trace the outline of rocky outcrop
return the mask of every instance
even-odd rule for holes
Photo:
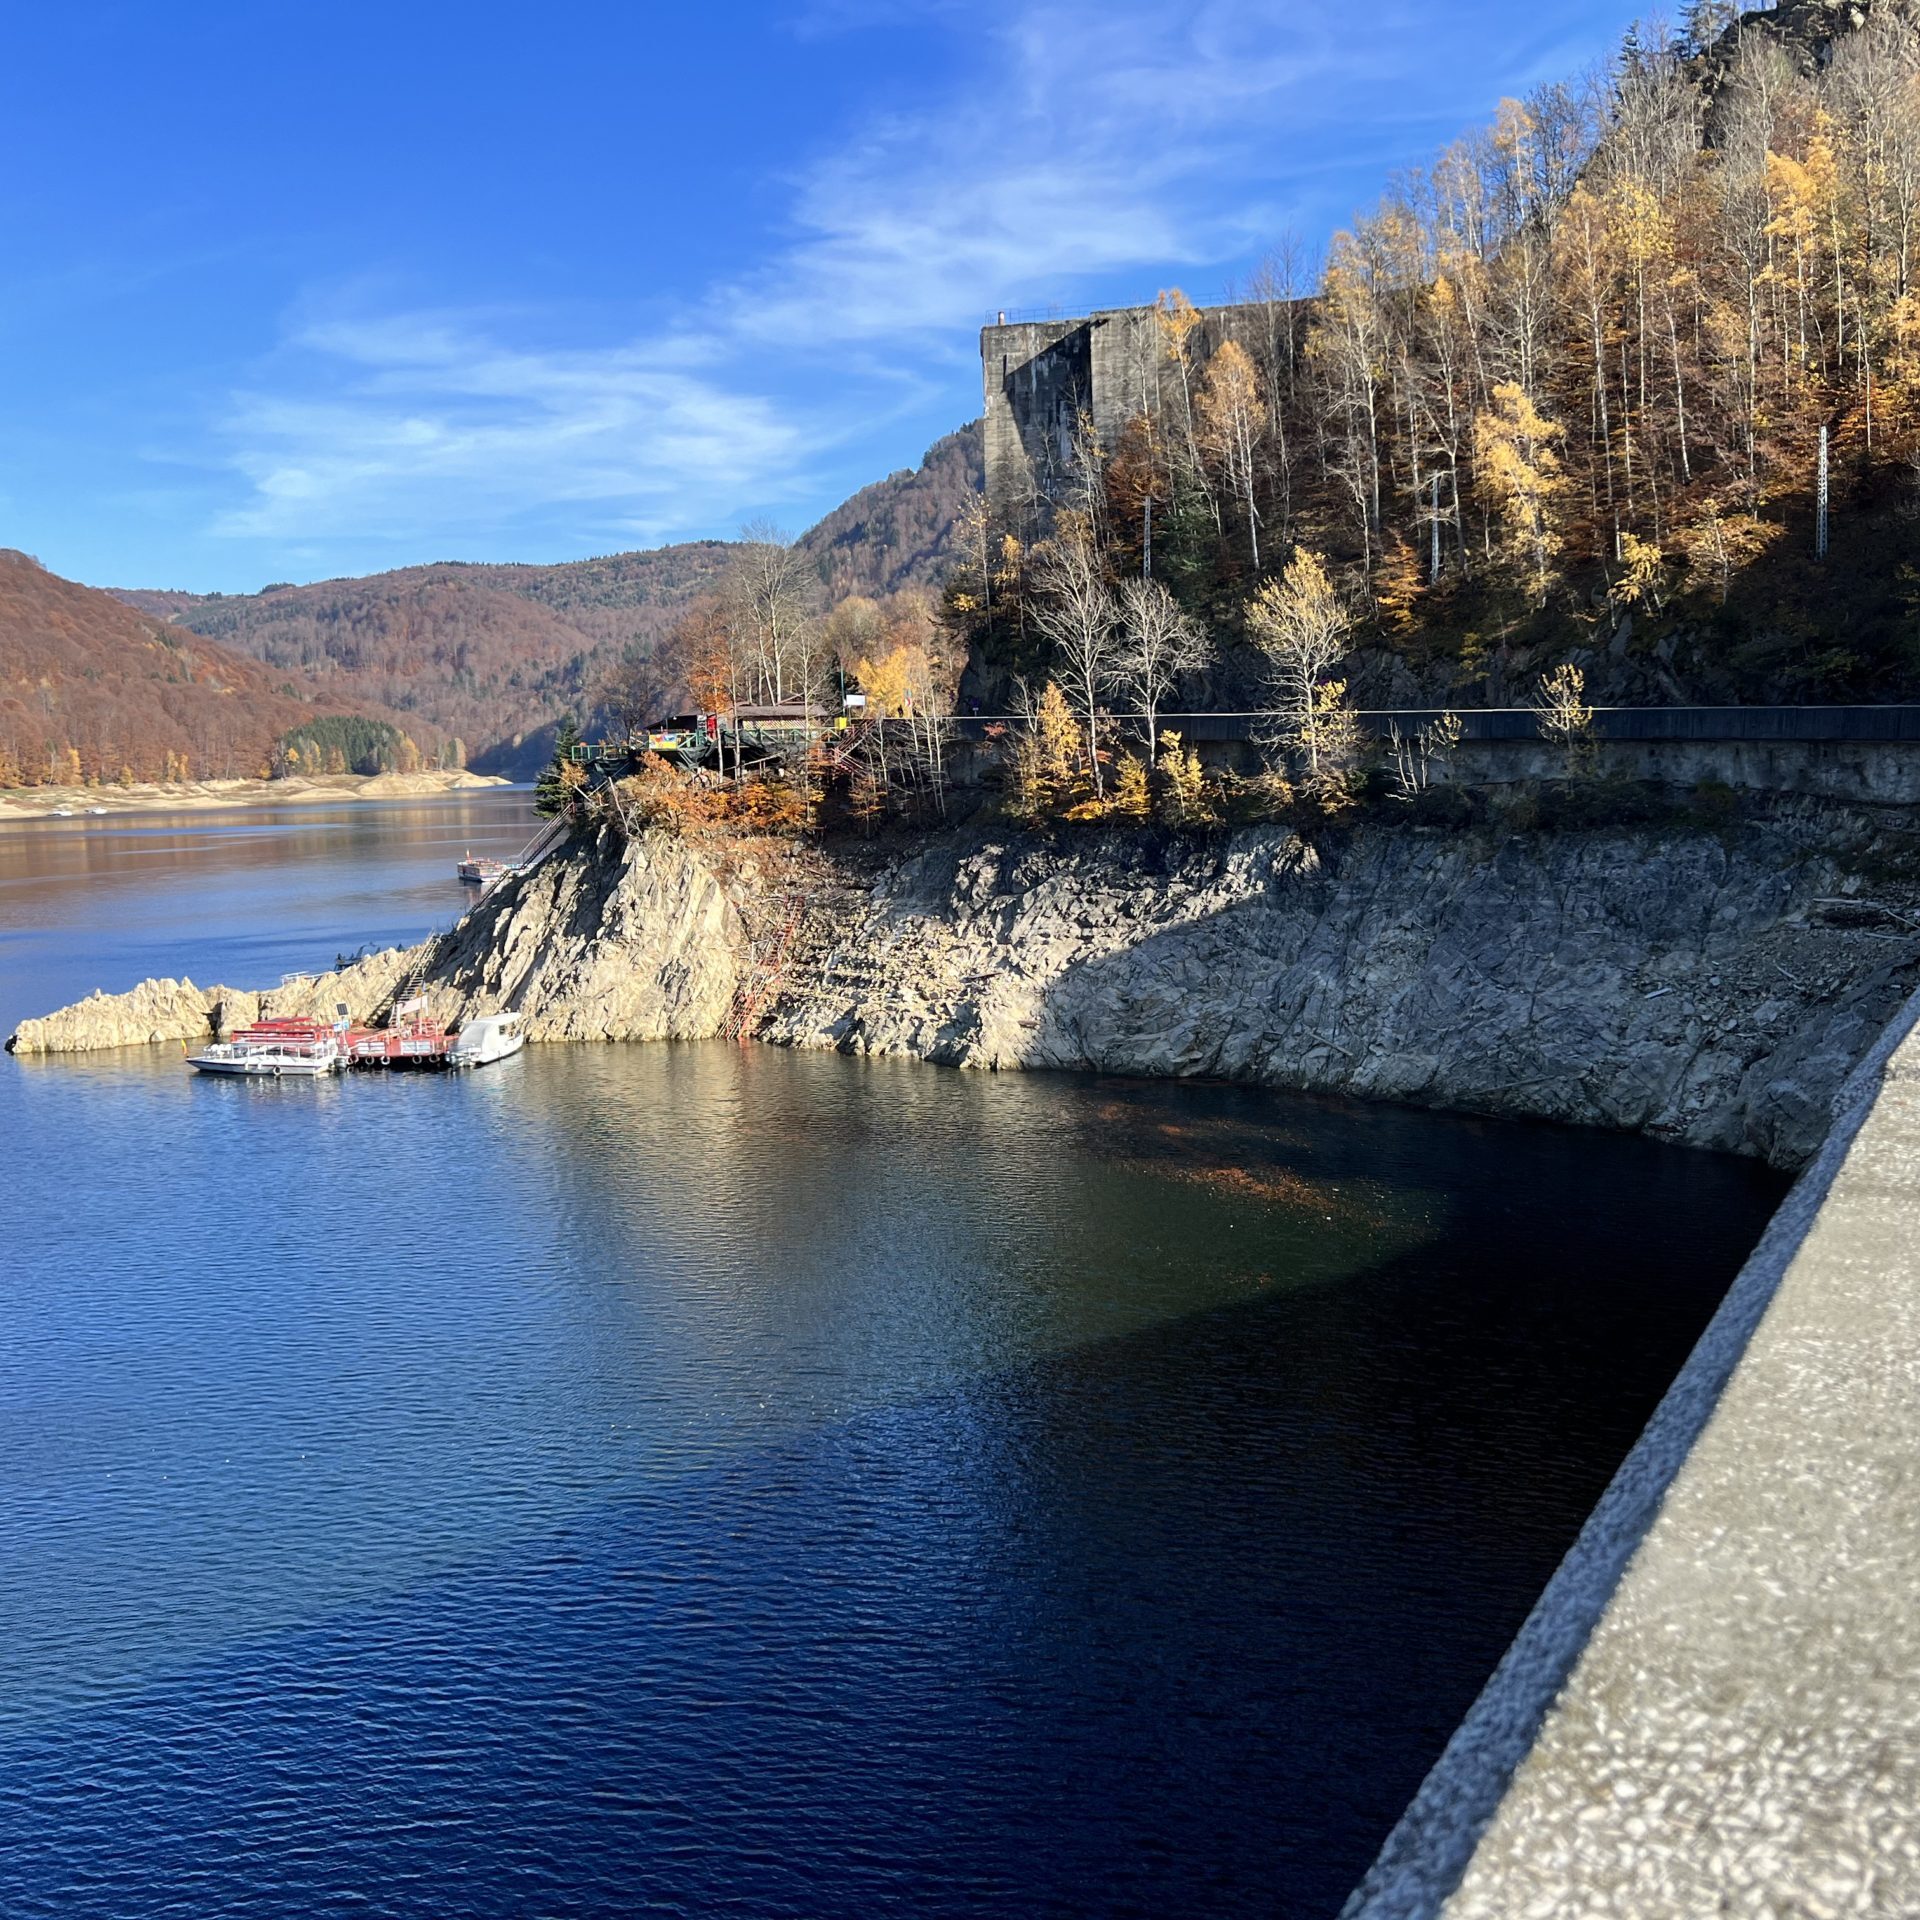
[[[25,1020],[7,1043],[9,1050],[24,1053],[63,1053],[181,1041],[203,1041],[219,1031],[255,1018],[259,995],[220,986],[203,989],[184,979],[150,979],[129,992],[110,996],[98,990],[85,999],[42,1018]]]
[[[1797,1165],[1824,1135],[1834,1093],[1920,973],[1920,921],[1899,904],[1866,904],[1860,866],[1884,853],[1860,816],[1804,808],[1724,834],[1688,827],[1516,833],[1370,825],[1309,839],[1275,826],[1201,841],[1150,836],[1041,839],[958,829],[891,850],[699,843],[659,833],[578,843],[495,891],[442,939],[262,996],[263,1012],[349,1011],[364,1021],[419,992],[442,1019],[517,1007],[536,1040],[696,1038],[728,1031],[779,1044],[908,1055],[966,1068],[1072,1067],[1158,1075],[1200,1075],[1629,1129]],[[176,1035],[209,997],[172,982],[97,1001],[21,1028],[15,1044],[44,1050]]]
[[[672,835],[644,835],[626,844],[610,834],[597,843],[579,845],[498,888],[425,956],[421,987],[435,1016],[453,1021],[500,1007],[522,1011],[530,1038],[545,1040],[700,1038],[718,1032],[733,1005],[753,915],[767,888],[759,869],[701,856]]]
[[[389,1011],[401,983],[415,976],[432,955],[429,945],[411,949],[391,949],[367,957],[346,968],[317,975],[291,977],[276,988],[257,992],[218,986],[201,990],[189,980],[152,979],[123,994],[109,995],[97,990],[85,999],[43,1018],[24,1021],[7,1042],[8,1050],[20,1053],[68,1053],[165,1042],[204,1042],[264,1016],[333,1017],[342,1004],[356,1022],[371,1022]]]
[[[1086,1067],[1127,1073],[1203,1075],[1636,1130],[1797,1165],[1825,1134],[1832,1096],[1916,977],[1920,940],[1864,910],[1848,914],[1820,905],[1855,885],[1838,861],[1786,826],[1756,830],[1735,847],[1706,832],[1480,836],[1370,828],[1311,844],[1281,829],[1244,833],[1206,847],[1125,840],[1066,850],[1013,841],[945,841],[876,874],[863,912],[839,925],[827,950],[795,967],[755,1031],[760,1038],[988,1067]]]

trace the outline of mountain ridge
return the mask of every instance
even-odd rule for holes
[[[0,549],[0,784],[144,782],[199,777],[252,777],[270,772],[276,740],[334,711],[327,692],[301,674],[284,672],[126,604],[108,592],[64,579],[17,549]],[[390,714],[356,705],[369,718],[391,722]]]
[[[478,770],[524,772],[537,758],[558,714],[585,710],[597,681],[624,658],[653,653],[687,605],[719,587],[738,548],[710,539],[555,563],[439,561],[371,575],[271,586],[247,595],[198,595],[171,590],[109,589],[125,605],[275,667],[307,674],[348,706],[373,703],[398,713],[408,727],[461,738]],[[982,440],[976,421],[936,441],[916,467],[901,469],[857,491],[798,538],[828,599],[938,585],[962,503],[979,485]]]

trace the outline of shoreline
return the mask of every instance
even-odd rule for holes
[[[229,807],[341,803],[383,799],[424,797],[512,787],[504,777],[449,770],[406,774],[297,776],[269,780],[247,779],[200,780],[176,785],[141,783],[126,787],[50,786],[0,789],[0,822],[51,819],[62,806],[83,818],[96,808],[108,814],[174,811],[201,811]]]
[[[471,905],[456,926],[415,948],[379,953],[291,993],[155,980],[21,1022],[11,1048],[56,1053],[204,1035],[254,1011],[302,1015],[344,1001],[363,1024],[377,1024],[402,975],[448,1021],[504,1007],[525,1013],[533,1041],[736,1037],[986,1069],[1065,1067],[1173,1078],[1194,1076],[1588,1125],[1753,1155],[1795,1171],[1819,1150],[1839,1087],[1920,977],[1920,934],[1890,945],[1855,867],[1877,849],[1870,822],[1793,816],[1761,823],[1738,856],[1706,829],[1609,829],[1452,840],[1370,823],[1308,842],[1288,828],[1247,828],[1199,839],[1051,841],[976,822],[896,847],[853,842],[803,847],[746,836],[712,844],[665,833],[580,835]]]

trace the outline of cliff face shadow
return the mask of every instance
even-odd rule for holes
[[[1098,928],[1105,951],[1077,954],[1035,986],[1031,1024],[997,1036],[1012,1062],[1157,1075],[1197,1075],[1635,1131],[1800,1163],[1825,1135],[1833,1094],[1911,988],[1907,955],[1807,919],[1806,903],[1832,882],[1832,863],[1776,846],[1736,855],[1712,835],[1436,837],[1380,832],[1357,837],[1339,858],[1310,872],[1286,874],[1172,925]],[[978,1041],[959,1016],[950,1023],[957,1058]]]

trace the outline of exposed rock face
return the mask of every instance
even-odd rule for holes
[[[128,993],[110,996],[100,992],[45,1017],[24,1021],[7,1043],[10,1050],[26,1053],[74,1052],[177,1041],[205,1041],[216,1031],[253,1019],[259,996],[220,986],[201,990],[188,979],[150,979]]]
[[[44,1018],[24,1021],[7,1043],[9,1050],[22,1053],[61,1053],[173,1041],[203,1042],[263,1016],[332,1017],[343,1003],[355,1021],[368,1022],[384,1014],[394,998],[397,984],[428,955],[428,947],[382,951],[339,971],[309,976],[260,993],[219,986],[201,990],[189,980],[149,979],[127,993],[112,996],[100,992]]]
[[[1784,831],[1761,831],[1732,851],[1711,833],[1485,837],[1364,829],[1317,849],[1282,830],[1249,831],[1206,849],[1118,841],[1067,853],[1015,842],[943,842],[879,875],[867,905],[786,988],[755,1032],[777,1042],[912,1054],[965,1066],[1082,1067],[1146,1074],[1201,1074],[1639,1130],[1798,1164],[1826,1132],[1832,1097],[1914,979],[1920,941],[1819,923],[1812,903],[1847,884],[1836,864]]]
[[[1832,816],[1805,814],[1742,828],[1737,842],[1703,830],[1498,834],[1367,826],[1310,843],[1278,827],[1202,842],[1144,838],[1041,840],[958,830],[898,851],[703,846],[662,834],[578,844],[497,891],[442,940],[261,997],[262,1012],[327,1012],[342,1001],[363,1021],[417,991],[443,1019],[517,1007],[535,1039],[696,1038],[734,1030],[778,1044],[906,1054],[968,1068],[1081,1067],[1142,1074],[1195,1074],[1624,1128],[1798,1164],[1824,1135],[1834,1093],[1920,973],[1920,936],[1899,910],[1837,910],[1827,903],[1854,890]],[[16,1045],[46,1049],[175,1036],[211,997],[174,983],[152,983],[115,1003],[97,1000],[21,1028]]]
[[[529,1038],[546,1040],[699,1038],[718,1032],[733,1005],[747,943],[746,923],[733,895],[752,901],[757,889],[751,873],[723,881],[723,870],[669,835],[645,835],[624,846],[612,836],[549,860],[527,877],[507,882],[473,910],[429,955],[425,991],[434,1014],[450,1020],[504,1007],[523,1011]]]

